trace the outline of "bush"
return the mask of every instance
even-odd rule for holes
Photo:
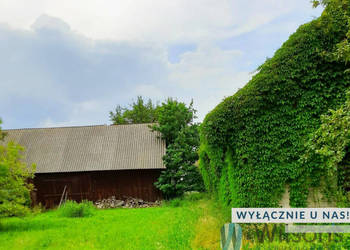
[[[178,207],[185,206],[193,204],[193,202],[196,202],[203,199],[207,199],[209,197],[206,193],[194,191],[189,191],[191,192],[186,192],[180,197],[174,198],[169,200],[163,201],[162,205],[169,207]]]
[[[74,201],[68,201],[61,206],[58,210],[59,215],[63,217],[88,217],[93,215],[96,209],[91,201],[90,201],[85,200],[80,203],[78,203]]]
[[[204,198],[206,194],[204,193],[199,192],[195,191],[190,191],[192,192],[186,192],[184,195],[184,200],[192,201],[196,201],[200,200]]]
[[[40,203],[38,204],[33,206],[32,210],[32,214],[34,215],[39,214],[45,211],[45,207]]]
[[[183,203],[181,198],[175,198],[166,202],[165,203],[166,206],[173,207],[180,207],[182,204]]]
[[[261,66],[248,84],[234,95],[227,98],[206,116],[200,128],[200,156],[199,165],[207,190],[214,193],[222,203],[236,207],[277,207],[288,183],[290,188],[290,205],[296,207],[306,205],[309,187],[317,184],[321,177],[314,172],[320,162],[316,160],[306,166],[299,160],[305,152],[305,144],[309,135],[315,131],[321,124],[320,116],[330,109],[336,109],[345,102],[345,91],[350,85],[350,74],[346,73],[347,67],[344,62],[329,60],[324,51],[333,51],[337,48],[337,44],[347,38],[349,8],[333,8],[333,0],[331,5],[327,7],[324,13],[329,13],[307,24],[303,25],[288,39],[276,53]]]
[[[34,177],[35,165],[29,166],[24,162],[23,156],[24,148],[15,143],[10,141],[6,146],[0,143],[0,217],[21,216],[27,215],[30,211],[31,200],[30,197],[30,193],[34,186],[27,180]]]

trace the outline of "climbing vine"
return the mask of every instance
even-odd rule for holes
[[[218,197],[224,204],[236,207],[261,207],[278,206],[280,200],[287,184],[290,188],[290,204],[295,207],[300,206],[306,206],[309,187],[313,185],[318,185],[320,174],[316,166],[321,162],[318,156],[306,166],[301,158],[306,152],[306,144],[310,135],[320,126],[321,122],[320,116],[326,113],[330,108],[335,109],[345,102],[345,89],[350,86],[350,75],[346,72],[347,66],[343,60],[330,60],[326,53],[336,50],[337,46],[347,38],[349,6],[338,8],[337,1],[327,1],[327,5],[321,17],[302,26],[276,51],[275,55],[258,68],[258,72],[247,85],[232,96],[227,98],[208,114],[201,125],[200,168],[207,189]]]
[[[310,138],[306,145],[307,149],[302,159],[307,165],[310,162],[314,162],[317,157],[319,162],[315,167],[314,172],[318,171],[320,178],[323,178],[322,182],[324,190],[324,192],[329,199],[337,202],[340,194],[345,195],[350,189],[350,92],[348,92],[347,99],[344,105],[336,110],[331,110],[326,114],[321,116],[321,125],[315,132],[311,134]],[[334,196],[332,195],[338,192],[338,196]]]

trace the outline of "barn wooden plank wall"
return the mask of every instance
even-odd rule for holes
[[[114,196],[118,199],[122,199],[127,196],[142,199],[146,201],[155,201],[162,198],[161,193],[154,185],[160,174],[161,169],[149,169],[145,170],[123,170],[101,171],[80,172],[58,173],[48,173],[35,174],[34,183],[36,190],[33,194],[33,200],[36,205],[40,203],[47,208],[51,208],[58,205],[64,188],[67,185],[68,199],[79,201],[86,199],[93,201]]]

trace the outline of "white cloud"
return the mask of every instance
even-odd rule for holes
[[[107,112],[104,111],[106,107],[105,103],[100,100],[87,100],[87,101],[75,103],[74,102],[62,104],[69,107],[70,109],[62,119],[54,118],[50,116],[44,118],[38,123],[37,127],[59,127],[68,126],[91,125],[98,125],[102,123],[107,124]]]
[[[153,100],[162,100],[166,96],[166,92],[162,91],[162,89],[158,86],[156,86],[152,84],[143,84],[135,86],[134,90],[132,94],[133,94],[132,98],[134,98],[136,96],[140,96],[140,95],[145,97],[150,98]]]
[[[231,95],[248,82],[252,76],[251,72],[242,71],[239,66],[243,58],[243,52],[235,50],[223,50],[213,46],[214,45],[207,45],[203,46],[199,46],[196,51],[188,52],[183,54],[179,63],[170,66],[171,70],[169,76],[169,82],[173,85],[185,92],[186,92],[189,98],[194,98],[195,105],[198,109],[198,113],[199,121],[203,119],[207,112],[214,108],[223,98],[225,96]]]
[[[239,69],[244,52],[234,50],[223,50],[210,43],[199,45],[196,50],[182,54],[178,63],[171,64],[166,57],[166,49],[146,43],[93,41],[78,35],[74,32],[61,20],[44,16],[37,21],[30,32],[7,29],[0,29],[0,33],[8,40],[0,40],[0,52],[5,57],[0,58],[0,65],[3,72],[0,76],[0,86],[2,90],[0,94],[0,111],[6,124],[6,120],[11,120],[12,112],[5,107],[17,107],[17,119],[23,119],[24,123],[35,122],[24,126],[44,126],[83,125],[101,123],[108,123],[108,112],[114,109],[117,104],[128,104],[137,94],[154,100],[162,101],[168,97],[174,97],[188,103],[193,98],[199,113],[199,119],[203,118],[207,112],[220,102],[224,95],[231,95],[248,81],[250,77],[249,73]],[[5,99],[10,95],[12,99]],[[25,116],[32,113],[30,117]]]
[[[49,117],[44,120],[39,122],[37,126],[37,127],[42,128],[60,127],[74,126],[78,126],[81,125],[80,122],[75,121],[73,120],[69,120],[62,122],[53,121],[51,117]]]
[[[235,50],[223,50],[212,46],[212,45],[200,46],[196,51],[188,52],[183,54],[179,63],[171,65],[171,69],[170,79],[184,88],[197,88],[210,85],[217,87],[221,85],[225,85],[229,77],[228,78],[227,72],[231,76],[236,73],[234,68],[242,57],[243,52]]]
[[[280,16],[299,8],[311,9],[311,4],[304,0],[287,1],[275,0],[252,0],[248,1],[240,0],[225,1],[207,0],[175,0],[171,1],[157,0],[141,0],[137,1],[131,0],[63,0],[59,1],[53,0],[36,0],[26,1],[0,0],[0,22],[5,22],[17,28],[30,29],[30,26],[38,16],[45,14],[59,18],[67,22],[72,29],[94,39],[106,39],[136,41],[151,41],[159,43],[166,42],[187,42],[210,41],[251,31],[263,25]]]
[[[253,65],[260,64],[262,59],[257,60],[250,52],[255,42],[261,46],[254,51],[265,55],[265,51],[271,50],[271,36],[278,40],[274,48],[282,42],[277,39],[286,27],[265,24],[286,13],[310,7],[304,0],[290,1],[271,0],[261,1],[253,0],[248,2],[243,0],[223,1],[203,0],[153,1],[139,0],[137,4],[133,1],[95,1],[69,0],[55,1],[42,0],[20,1],[0,0],[0,103],[0,116],[4,119],[4,128],[18,128],[22,127],[83,125],[108,123],[108,112],[114,109],[117,104],[125,105],[138,95],[162,101],[168,97],[174,97],[181,101],[190,102],[193,97],[200,120],[226,96],[230,96],[252,78]],[[260,44],[258,38],[250,37],[247,33],[243,41],[230,37],[262,27],[260,34],[265,34],[265,43]],[[191,49],[179,50],[177,63],[172,63],[167,59],[170,46],[180,46],[190,44]],[[228,37],[224,43],[235,44],[224,48],[218,44]],[[237,44],[242,45],[237,50]]]
[[[63,21],[46,16],[36,21],[31,31],[13,30],[4,26],[0,28],[0,95],[0,115],[4,121],[4,127],[25,127],[57,125],[81,125],[101,123],[108,123],[108,112],[118,104],[127,104],[135,95],[134,89],[145,91],[147,85],[150,94],[155,83],[165,82],[168,70],[166,50],[148,43],[99,41],[91,40],[72,31]]]

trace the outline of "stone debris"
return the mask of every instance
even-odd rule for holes
[[[113,208],[121,208],[119,207],[128,208],[142,208],[149,207],[158,206],[162,203],[159,201],[151,202],[145,201],[141,199],[129,197],[124,197],[124,199],[122,200],[116,199],[114,195],[112,197],[105,199],[99,200],[94,203],[96,207],[100,209]]]

